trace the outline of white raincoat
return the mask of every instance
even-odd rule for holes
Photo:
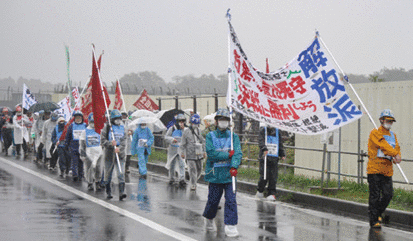
[[[28,145],[29,141],[29,135],[28,130],[26,126],[31,124],[31,123],[27,116],[23,114],[21,119],[19,120],[17,120],[17,116],[18,117],[16,114],[13,118],[14,136],[14,142],[16,145],[19,144],[23,144],[23,139],[25,140]]]
[[[52,136],[53,131],[58,123],[56,119],[56,121],[51,121],[53,120],[49,119],[48,120],[44,122],[41,139],[41,141],[44,145],[46,150],[46,158],[51,158],[51,154],[50,151],[52,144],[51,138]]]
[[[101,163],[103,159],[103,151],[100,139],[100,135],[93,131],[93,128],[88,126],[81,134],[79,140],[79,149],[80,157],[85,164],[87,168],[86,169],[86,179],[90,184],[96,177],[96,182],[100,175],[101,170]],[[86,131],[90,131],[92,133],[86,139]]]
[[[174,137],[172,136],[175,130],[177,130],[176,126],[174,125],[170,127],[166,133],[165,138],[164,137],[166,144],[170,145],[169,146],[167,152],[167,162],[165,166],[165,169],[166,167],[169,171],[171,164],[172,160],[177,156],[181,159],[180,153],[181,153],[180,147],[181,137]],[[174,139],[177,139],[179,141],[176,143],[172,143]],[[180,165],[175,165],[175,168],[178,172],[178,166]],[[185,130],[181,130],[183,135],[183,131]]]
[[[43,127],[45,120],[43,120],[43,116],[41,116],[36,120],[34,121],[33,126],[31,129],[31,134],[35,134],[35,145],[36,151],[41,141],[41,135],[43,128]]]

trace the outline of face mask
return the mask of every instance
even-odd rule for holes
[[[89,125],[90,128],[94,129],[94,123],[92,122],[90,122]]]
[[[140,126],[142,129],[146,128],[146,125],[142,125],[144,124],[140,125]]]
[[[228,128],[229,124],[229,121],[221,120],[222,121],[218,121],[218,127],[222,129],[224,129]]]
[[[122,121],[120,119],[116,119],[115,121],[114,119],[114,124],[116,125],[120,125]]]
[[[61,127],[62,127],[66,124],[64,122],[60,122],[57,124]]]
[[[383,126],[385,129],[390,130],[392,126],[392,124],[388,123],[384,123]]]

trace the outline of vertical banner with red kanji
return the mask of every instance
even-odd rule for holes
[[[314,135],[329,132],[361,118],[362,113],[352,101],[346,92],[342,79],[343,75],[337,71],[332,58],[328,57],[326,50],[321,44],[317,35],[308,47],[296,56],[293,60],[277,71],[268,73],[260,71],[251,64],[241,46],[234,29],[229,20],[230,48],[230,68],[228,92],[227,104],[240,113],[256,120],[286,131],[307,135]]]

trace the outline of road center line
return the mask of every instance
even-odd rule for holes
[[[74,194],[106,208],[113,211],[130,218],[157,231],[179,240],[187,240],[196,241],[196,240],[167,228],[157,223],[124,209],[120,208],[115,205],[109,203],[100,199],[94,197],[76,189],[51,178],[38,173],[32,170],[17,164],[1,157],[0,156],[0,161],[14,167],[40,178],[53,184],[61,188]]]

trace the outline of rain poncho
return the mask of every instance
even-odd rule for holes
[[[138,155],[139,171],[141,175],[145,175],[147,172],[146,168],[146,164],[148,160],[148,157],[151,153],[151,147],[154,141],[154,137],[151,131],[148,127],[143,128],[139,125],[134,132],[131,145],[131,154],[134,155]],[[145,151],[147,152],[145,156]],[[146,147],[143,145],[147,145]]]
[[[100,179],[100,175],[101,171],[100,169],[103,152],[101,145],[101,139],[100,134],[96,133],[94,129],[88,126],[81,134],[79,142],[79,148],[80,158],[84,161],[86,168],[86,180],[89,184]]]
[[[31,124],[30,120],[28,119],[26,115],[23,115],[19,116],[15,115],[13,118],[14,134],[14,142],[16,145],[21,144],[23,144],[23,138],[28,144],[29,140],[29,136],[28,130],[26,126]]]
[[[41,139],[41,142],[45,145],[46,153],[46,158],[51,158],[51,155],[50,150],[53,143],[52,142],[52,134],[58,122],[57,121],[53,121],[50,119],[48,119],[48,120],[44,122]]]
[[[41,141],[41,135],[43,128],[44,122],[47,121],[43,119],[43,116],[42,116],[35,120],[31,129],[31,134],[34,134],[35,141],[35,145],[36,151]]]
[[[174,126],[170,127],[165,135],[165,141],[169,146],[167,152],[168,152],[167,157],[167,162],[165,167],[169,170],[172,162],[175,157],[179,158],[183,163],[183,161],[180,156],[181,151],[180,148],[181,139],[182,139],[183,130],[177,129],[176,125],[172,125]],[[177,139],[178,143],[172,143],[174,139]]]
[[[238,135],[234,133],[233,136],[233,140],[234,154],[230,160],[229,155],[229,151],[231,147],[231,132],[227,130],[222,131],[218,129],[208,133],[206,137],[206,145],[207,159],[205,173],[205,181],[212,183],[230,183],[232,182],[229,170],[232,168],[238,168],[241,162],[242,156],[240,141]]]
[[[131,148],[132,136],[130,136],[128,135],[126,142],[126,148],[125,146],[126,155],[131,155]],[[128,133],[130,129],[132,131],[134,130],[129,126],[131,122],[131,120],[127,119],[126,120],[122,120],[124,124],[126,132]]]
[[[184,154],[186,159],[189,160],[198,160],[202,159],[205,151],[205,140],[201,134],[198,128],[193,129],[192,127],[188,127],[190,128],[185,128],[182,137],[181,146],[180,150],[182,154]]]

